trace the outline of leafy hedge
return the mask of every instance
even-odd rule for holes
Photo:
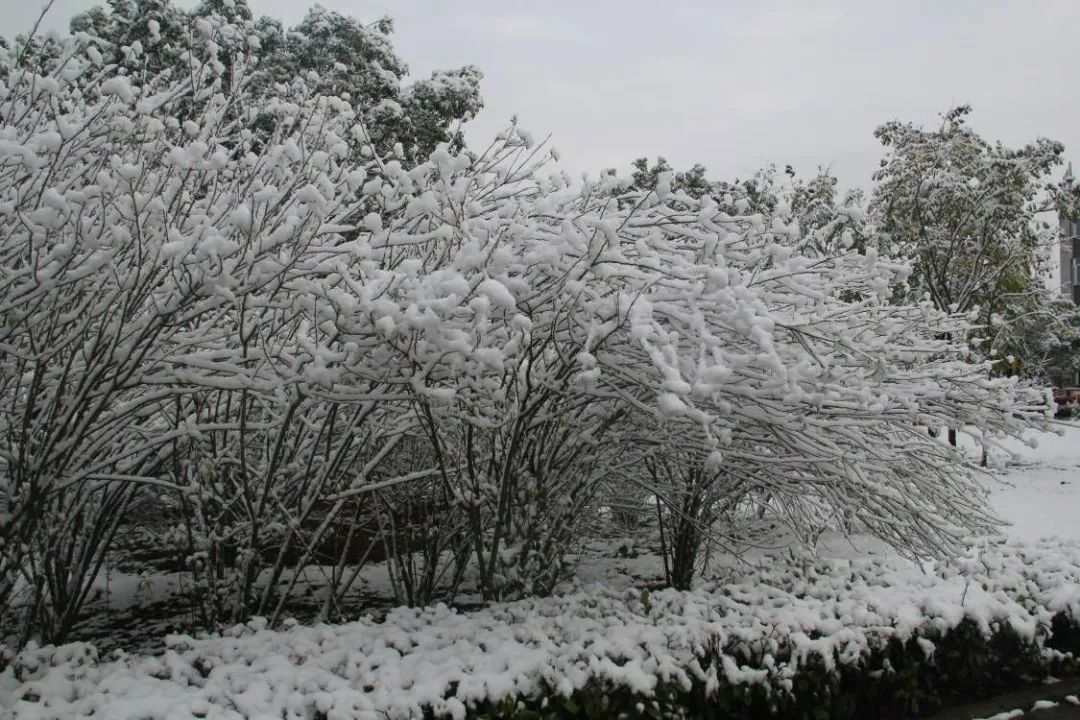
[[[714,718],[728,720],[750,720],[769,717],[781,720],[841,720],[872,717],[887,719],[928,715],[945,707],[1047,677],[1080,671],[1080,623],[1067,612],[1053,617],[1053,651],[1047,652],[1005,624],[988,638],[973,621],[966,620],[948,632],[910,638],[906,641],[894,639],[862,665],[836,664],[830,669],[820,657],[811,657],[795,676],[790,690],[769,685],[720,683],[714,688],[695,680],[689,689],[674,683],[658,685],[652,698],[639,695],[622,686],[595,682],[565,698],[553,690],[537,698],[507,698],[497,703],[485,703],[469,710],[468,716],[480,720],[556,720],[564,718],[591,720],[686,718]],[[726,647],[724,654],[712,650],[698,659],[702,666],[719,663],[735,649]],[[768,673],[765,657],[744,658],[753,667]],[[935,649],[928,656],[926,640],[931,641]]]
[[[591,588],[560,596],[494,604],[467,613],[442,606],[394,609],[383,619],[362,618],[346,624],[272,628],[261,618],[212,637],[168,636],[163,655],[120,655],[106,661],[88,644],[26,648],[0,674],[0,704],[26,720],[108,717],[165,720],[181,717],[394,720],[438,717],[522,720],[533,718],[795,718],[909,717],[1020,683],[1077,671],[1080,652],[1080,544],[1054,540],[1032,543],[994,540],[977,542],[965,556],[937,563],[932,572],[879,558],[847,561],[792,557],[737,570],[724,583],[690,590],[631,591]]]

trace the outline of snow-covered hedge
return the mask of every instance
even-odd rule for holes
[[[394,610],[381,622],[363,619],[345,625],[295,626],[276,632],[257,619],[216,638],[171,637],[162,656],[101,658],[86,644],[26,649],[10,665],[0,681],[0,702],[21,718],[178,718],[182,717],[389,718],[515,714],[521,707],[565,713],[598,696],[620,698],[637,715],[676,712],[672,704],[725,703],[732,714],[765,703],[789,714],[809,703],[843,702],[835,689],[856,679],[847,699],[880,695],[902,702],[933,703],[932,695],[966,683],[1001,680],[1046,670],[1064,659],[1048,635],[1054,616],[1080,620],[1080,545],[1048,541],[1033,545],[1001,540],[976,545],[968,555],[928,573],[888,560],[829,561],[792,558],[741,573],[737,581],[686,592],[589,590],[558,597],[499,604],[465,614],[442,606]],[[981,656],[983,665],[963,670]]]

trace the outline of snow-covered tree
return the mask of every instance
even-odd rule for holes
[[[363,119],[370,137],[383,155],[399,144],[410,163],[424,159],[441,143],[462,144],[461,125],[476,115],[482,107],[479,86],[482,75],[474,66],[432,72],[431,76],[406,83],[408,67],[391,46],[392,21],[386,17],[369,23],[315,5],[298,25],[285,31],[277,19],[254,16],[245,0],[205,0],[187,12],[168,0],[109,0],[107,7],[96,7],[72,19],[71,30],[88,34],[106,64],[114,64],[126,73],[155,75],[168,70],[178,79],[189,71],[185,55],[197,41],[196,24],[212,17],[221,17],[243,31],[220,41],[220,57],[227,76],[229,55],[255,50],[261,61],[246,80],[246,93],[272,94],[274,84],[317,73],[315,91],[326,96],[340,96],[365,113]],[[260,115],[255,125],[264,127],[270,118]]]
[[[1027,314],[1023,309],[1032,296],[1045,292],[1036,273],[1040,253],[1054,237],[1048,226],[1035,220],[1047,189],[1044,179],[1061,160],[1063,145],[1043,138],[1016,150],[986,141],[966,123],[970,108],[963,105],[946,113],[939,127],[928,130],[914,124],[895,121],[880,126],[875,133],[888,152],[876,177],[872,206],[881,241],[892,247],[894,253],[913,258],[914,271],[910,280],[911,298],[928,294],[936,307],[952,312],[976,311],[984,340],[992,329]]]
[[[696,164],[689,170],[676,173],[663,157],[659,157],[650,167],[648,158],[639,158],[632,163],[633,174],[617,186],[622,192],[655,190],[662,174],[671,173],[671,189],[698,198],[708,195],[727,213],[735,215],[761,214],[764,218],[771,218],[778,212],[791,213],[798,222],[797,242],[806,246],[804,252],[815,252],[824,256],[841,254],[853,248],[861,250],[870,242],[866,202],[861,189],[851,189],[838,198],[837,181],[827,168],[820,168],[811,178],[800,177],[789,164],[781,174],[773,164],[763,168],[744,180],[709,180],[704,165]],[[614,176],[615,170],[606,170],[605,174]]]

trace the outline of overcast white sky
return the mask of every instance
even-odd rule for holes
[[[1080,88],[1077,81],[1077,59],[1080,54],[1080,0],[856,0],[813,3],[565,0],[518,2],[507,0],[321,0],[324,6],[368,20],[389,14],[396,21],[395,46],[417,77],[438,69],[473,64],[483,69],[485,109],[468,130],[471,144],[485,142],[516,112],[522,125],[539,137],[550,132],[567,168],[575,173],[611,166],[625,167],[634,157],[664,155],[679,169],[701,161],[715,178],[744,177],[766,163],[791,164],[803,175],[828,165],[844,186],[867,185],[882,152],[872,134],[875,125],[893,118],[934,123],[939,113],[960,102],[974,105],[973,125],[987,137],[1018,146],[1042,134],[1066,143],[1067,157],[1080,159]],[[40,4],[30,0],[0,0],[0,32],[9,36],[30,27]],[[249,0],[255,12],[296,23],[309,5],[303,0]],[[64,30],[71,15],[96,4],[93,0],[57,0],[45,26]]]

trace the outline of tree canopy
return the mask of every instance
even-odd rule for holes
[[[937,307],[953,312],[974,312],[981,336],[991,351],[1003,327],[1033,316],[1051,300],[1038,272],[1057,231],[1036,217],[1050,190],[1048,176],[1062,161],[1063,145],[1042,137],[1017,150],[985,140],[968,125],[969,106],[961,106],[946,113],[938,127],[930,129],[894,120],[879,127],[875,133],[886,149],[870,205],[883,243],[888,243],[895,254],[912,258],[913,271],[908,290],[916,298],[925,293]]]
[[[259,65],[244,76],[246,94],[272,96],[274,86],[313,73],[318,78],[316,92],[342,98],[364,111],[361,118],[372,143],[384,155],[400,143],[402,155],[412,164],[427,157],[441,142],[460,148],[463,141],[461,126],[483,108],[480,92],[481,71],[472,66],[436,71],[429,77],[406,83],[409,67],[396,53],[391,42],[393,22],[385,17],[369,23],[314,5],[296,27],[285,29],[278,20],[253,14],[245,0],[204,0],[188,12],[166,0],[111,0],[104,6],[98,6],[72,19],[71,32],[86,33],[102,56],[101,63],[148,79],[166,72],[179,81],[190,69],[187,58],[200,40],[193,28],[213,17],[225,18],[239,29],[235,36],[220,38],[218,52],[227,79],[230,72],[229,55],[252,49]]]

